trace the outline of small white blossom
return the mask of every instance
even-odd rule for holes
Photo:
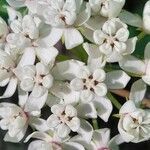
[[[82,6],[84,9],[84,2],[83,4],[81,0],[79,4],[79,2],[75,0],[65,0],[67,1],[62,0],[58,1],[52,0],[51,1],[37,2],[35,2],[42,5],[45,4],[45,8],[42,12],[44,13],[40,14],[45,18],[45,22],[53,27],[49,35],[48,40],[50,44],[54,45],[62,38],[64,39],[65,43],[67,49],[71,49],[83,43],[83,38],[81,34],[78,30],[77,28],[84,24],[89,18],[91,13],[90,8],[88,4],[86,5],[86,9],[82,11],[81,10]]]
[[[121,11],[123,6],[124,6],[125,2],[125,0],[89,0],[89,3],[92,9],[93,13],[93,14],[97,15],[99,14],[104,17],[113,18],[117,17]]]
[[[77,76],[77,78],[73,79],[70,83],[71,88],[76,91],[81,91],[81,98],[84,102],[84,100],[88,101],[89,99],[89,101],[93,99],[94,98],[94,94],[98,95],[99,96],[105,96],[107,93],[107,87],[105,83],[104,84],[105,77],[106,79],[106,75],[104,71],[105,70],[99,69],[97,69],[92,72],[89,68],[85,66],[85,67],[82,68]]]
[[[109,62],[116,62],[122,59],[123,56],[131,54],[135,49],[135,47],[137,39],[136,37],[129,39],[129,32],[127,28],[127,25],[120,21],[119,19],[115,18],[110,20],[109,20],[105,22],[101,30],[96,30],[93,35],[95,43],[98,45],[99,45],[99,49],[101,53],[102,53],[106,56],[106,60]]]
[[[39,62],[34,66],[25,66],[21,68],[16,69],[15,71],[17,76],[19,77],[20,81],[20,85],[21,89],[27,92],[32,92],[33,96],[38,97],[42,95],[49,89],[52,87],[53,83],[53,78],[49,71],[49,67]]]
[[[44,131],[48,130],[48,126],[47,128],[46,124],[45,120],[38,118],[38,116],[34,114],[37,114],[33,112],[26,112],[24,109],[24,104],[20,101],[22,101],[20,97],[19,102],[21,105],[22,103],[21,107],[18,106],[14,104],[8,103],[0,103],[0,116],[1,120],[0,123],[0,127],[4,130],[8,130],[4,138],[5,141],[14,142],[19,142],[25,135],[27,129],[29,125],[37,129],[38,130]]]
[[[48,118],[47,123],[50,128],[55,128],[58,136],[62,137],[66,137],[71,131],[75,132],[78,131],[78,130],[80,126],[80,120],[77,116],[77,111],[73,106],[69,105],[66,106],[61,104],[57,104],[59,105],[55,105],[51,107],[51,110],[53,114]]]
[[[121,116],[120,121],[119,119],[118,129],[123,139],[127,142],[132,142],[136,143],[147,140],[150,138],[150,115],[149,110],[143,110],[139,108],[137,108],[132,100],[130,100],[124,104],[120,110],[120,113],[119,113]]]

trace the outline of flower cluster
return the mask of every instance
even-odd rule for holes
[[[27,142],[32,138],[39,139],[30,143],[28,150],[118,150],[121,143],[126,142],[131,142],[136,143],[150,139],[150,113],[148,108],[142,107],[142,101],[144,98],[147,88],[150,84],[150,43],[148,43],[145,49],[145,54],[144,61],[137,58],[132,55],[136,48],[138,37],[131,37],[127,24],[134,26],[139,28],[149,35],[150,31],[150,1],[147,2],[144,9],[143,20],[139,17],[122,9],[126,0],[89,0],[88,2],[81,0],[7,0],[8,6],[6,7],[8,14],[8,19],[6,23],[0,16],[0,87],[5,87],[5,91],[0,97],[4,102],[0,102],[0,129],[8,131],[3,140],[16,143],[22,141]],[[109,122],[108,121],[113,109],[112,103],[120,109],[117,115],[119,118],[118,128],[119,134],[110,139],[110,129],[106,128],[100,129],[95,127],[94,121],[100,118],[105,122]],[[124,89],[130,80],[132,75],[140,77],[132,86],[128,101],[121,106],[120,104],[116,105],[111,95],[112,91]],[[11,98],[17,90],[18,97],[18,103],[5,102],[5,98]],[[84,53],[78,55],[87,55],[83,59],[76,54],[82,49],[84,49]],[[34,130],[30,135],[25,136],[29,126]],[[48,116],[46,119],[43,115],[43,109],[46,109]],[[62,56],[60,45],[66,49]],[[118,64],[118,68],[113,69],[114,64]]]

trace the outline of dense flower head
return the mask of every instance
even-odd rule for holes
[[[144,56],[137,56],[139,42],[144,35],[150,33],[150,0],[145,5],[143,11],[143,18],[124,10],[125,0],[24,0],[7,0],[7,5],[3,7],[7,14],[6,19],[0,16],[0,86],[5,90],[0,97],[0,128],[7,131],[3,141],[17,143],[24,139],[25,144],[32,138],[38,139],[29,143],[28,150],[119,150],[119,145],[125,142],[139,143],[150,139],[150,110],[149,99],[144,99],[150,82],[150,42],[146,43],[146,46],[143,52]],[[112,138],[110,134],[111,130],[107,128],[100,129],[100,121],[108,122],[112,116],[119,118],[118,127],[118,134]],[[120,103],[114,94],[125,97],[127,101]],[[118,114],[113,114],[114,106],[118,109]],[[30,126],[32,133],[27,131]],[[133,34],[132,28],[137,31]],[[126,89],[130,89],[129,93]],[[11,98],[11,100],[6,99]]]

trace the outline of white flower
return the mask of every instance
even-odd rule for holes
[[[108,128],[104,128],[104,129],[95,130],[93,133],[93,135],[91,140],[88,144],[82,137],[76,136],[71,139],[71,140],[77,142],[81,144],[88,150],[118,150],[119,148],[119,146],[118,145],[122,143],[123,143],[123,141],[120,136],[121,135],[118,135],[114,137],[110,140],[110,130]]]
[[[40,113],[40,111],[26,111],[25,108],[26,103],[28,98],[28,94],[18,89],[19,97],[19,106],[11,103],[0,103],[0,127],[4,130],[8,130],[4,138],[4,141],[15,142],[15,143],[20,141],[25,135],[27,129],[29,125],[37,130],[45,132],[44,131],[50,130],[49,129],[45,120],[40,118],[39,119]]]
[[[56,105],[55,105],[51,107],[51,110],[53,114],[48,118],[47,123],[50,128],[55,128],[58,136],[61,137],[66,137],[71,131],[75,132],[78,131],[78,130],[80,126],[80,120],[77,116],[77,111],[74,107],[70,105],[65,105],[67,106],[60,104]]]
[[[53,62],[58,53],[57,49],[52,46],[54,45],[50,44],[47,38],[47,37],[50,31],[50,26],[46,25],[39,17],[30,15],[25,15],[23,18],[22,15],[20,13],[13,9],[8,7],[7,10],[8,10],[10,26],[13,33],[8,34],[7,38],[6,39],[7,43],[5,47],[5,50],[13,55],[13,57],[17,57],[23,54],[26,48],[31,47],[34,49],[36,56],[45,64],[49,64]]]
[[[133,52],[135,49],[135,47],[137,39],[136,37],[129,39],[129,32],[127,28],[127,25],[120,21],[119,19],[115,18],[110,20],[109,20],[104,23],[101,30],[96,30],[93,35],[95,43],[98,45],[99,45],[99,49],[101,53],[102,53],[106,56],[106,60],[109,62],[116,62],[122,59],[123,56],[133,53]]]
[[[69,141],[68,139],[64,140],[60,139],[54,132],[50,130],[48,133],[38,132],[34,132],[27,137],[25,141],[26,142],[31,138],[35,138],[40,139],[32,142],[31,142],[28,148],[28,150],[51,150],[49,149],[56,150],[54,149],[61,150],[71,149],[80,150],[85,150],[83,146],[80,144],[76,142]]]
[[[48,96],[48,92],[53,85],[53,77],[50,73],[50,67],[40,62],[35,65],[27,65],[23,67],[19,67],[14,70],[15,74],[18,78],[20,82],[20,84],[19,84],[21,89],[26,92],[31,92],[26,103],[25,108],[26,111],[40,111],[43,106],[44,106]]]
[[[14,104],[6,103],[1,103],[0,106],[0,118],[2,118],[2,120],[0,122],[0,127],[4,130],[8,130],[7,134],[5,136],[4,140],[7,141],[10,139],[15,141],[16,139],[16,142],[21,140],[25,134],[25,133],[27,129],[28,123],[27,124],[28,118],[27,114],[21,109],[21,108]]]
[[[114,18],[118,16],[121,11],[123,6],[124,6],[125,2],[125,0],[89,0],[89,3],[91,7],[94,14],[97,15],[99,13],[101,16],[110,18]]]
[[[138,76],[142,77],[143,81],[149,85],[150,85],[150,68],[149,70],[150,66],[150,43],[148,43],[145,49],[144,56],[144,61],[141,60],[133,56],[127,56],[122,59],[119,64],[122,69],[126,71],[134,74]]]
[[[3,44],[5,41],[5,39],[8,33],[8,27],[5,21],[0,17],[0,47],[2,43]]]
[[[67,49],[71,49],[83,43],[83,38],[80,32],[75,28],[77,28],[84,24],[89,18],[91,13],[90,12],[90,8],[88,4],[87,3],[87,8],[81,12],[82,8],[81,7],[83,6],[84,9],[84,3],[82,4],[82,1],[78,2],[74,0],[65,0],[67,1],[62,0],[58,1],[52,0],[50,1],[42,2],[38,2],[36,3],[41,3],[41,5],[45,4],[45,8],[43,12],[43,14],[46,23],[52,26],[52,30],[49,35],[48,40],[51,45],[55,45],[62,37],[64,39],[65,43]]]
[[[49,71],[50,70],[49,67],[39,62],[34,66],[25,66],[21,68],[16,69],[15,72],[16,74],[19,78],[21,83],[20,84],[21,89],[27,92],[32,92],[33,96],[38,97],[42,95],[43,95],[43,93],[52,87],[53,83],[53,78]]]
[[[149,110],[144,110],[136,107],[133,101],[131,100],[130,100],[124,104],[120,110],[120,113],[119,113],[121,116],[120,121],[119,119],[118,129],[123,139],[127,142],[132,142],[136,143],[144,141],[149,139],[150,137],[150,115]]]
[[[107,88],[105,82],[104,84],[105,77],[106,79],[106,75],[104,71],[105,70],[99,69],[97,69],[92,72],[89,68],[85,66],[85,67],[82,68],[77,76],[77,78],[73,79],[70,83],[71,88],[76,91],[81,91],[81,99],[84,100],[86,99],[86,101],[91,100],[94,98],[94,94],[95,94],[99,96],[105,96],[107,93]]]

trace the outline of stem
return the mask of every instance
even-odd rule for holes
[[[137,37],[138,37],[138,41],[139,41],[144,38],[145,34],[146,36],[145,32],[142,31]]]
[[[119,111],[122,105],[117,101],[115,97],[113,97],[113,96],[109,91],[107,95],[108,97],[116,108],[117,108]]]
[[[93,127],[96,131],[97,128],[98,130],[99,128],[98,124],[97,119],[92,119]]]

